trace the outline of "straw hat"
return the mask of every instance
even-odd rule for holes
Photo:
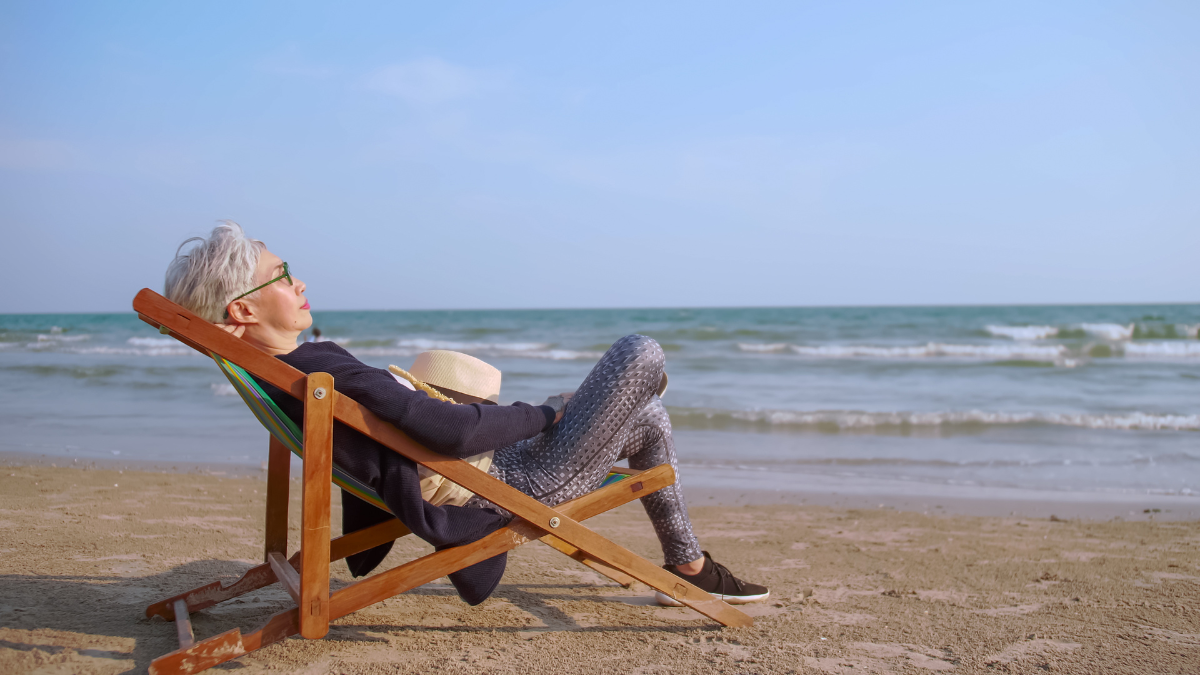
[[[483,361],[469,355],[446,350],[431,350],[418,355],[409,371],[390,364],[389,370],[395,377],[436,399],[461,403],[479,402],[498,403],[502,372]],[[447,505],[462,506],[473,496],[471,492],[423,465],[417,465],[422,498],[434,505]],[[465,459],[481,471],[487,472],[491,466],[494,450]]]
[[[445,350],[430,350],[418,355],[407,374],[417,381],[434,387],[447,397],[463,403],[467,397],[493,403],[498,403],[501,384],[501,371],[481,360],[466,354]],[[405,372],[394,365],[388,369],[404,377]]]

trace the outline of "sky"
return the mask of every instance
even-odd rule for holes
[[[125,311],[139,288],[161,289],[164,270],[181,242],[231,218],[291,264],[315,309],[383,309],[1174,302],[1200,301],[1200,2],[624,3],[6,2],[0,3],[0,302],[0,313]]]

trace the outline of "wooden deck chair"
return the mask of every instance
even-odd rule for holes
[[[752,626],[752,618],[660,567],[586,528],[579,522],[675,483],[674,471],[665,464],[629,476],[551,508],[460,460],[440,455],[424,447],[353,400],[335,391],[332,376],[326,373],[305,374],[220,329],[150,290],[142,289],[132,304],[140,319],[215,360],[237,386],[240,379],[250,404],[258,387],[248,373],[304,402],[303,429],[285,423],[286,415],[260,417],[270,434],[266,507],[265,563],[251,569],[228,587],[217,581],[147,606],[146,616],[159,616],[176,624],[180,648],[151,661],[150,673],[195,673],[296,634],[314,640],[325,636],[331,621],[537,539],[623,584],[638,580],[726,626]],[[510,524],[470,544],[440,550],[330,592],[330,563],[410,533],[397,518],[330,540],[331,481],[377,506],[383,503],[366,487],[332,465],[332,434],[335,420],[359,431],[392,450],[440,474],[518,516]],[[197,642],[193,636],[189,614],[278,582],[296,602],[296,607],[274,615],[260,629],[244,634],[238,628]],[[301,549],[287,558],[288,499],[291,451],[303,457]],[[264,393],[261,406],[251,405],[257,416],[271,408]]]

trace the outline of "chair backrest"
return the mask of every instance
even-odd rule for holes
[[[211,356],[245,403],[264,427],[279,441],[297,456],[303,458],[304,451],[302,430],[279,407],[265,392],[249,373],[237,365],[210,351]],[[390,510],[374,490],[334,464],[332,474],[333,482],[341,488],[367,502],[390,513]]]

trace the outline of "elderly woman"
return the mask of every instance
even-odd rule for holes
[[[647,469],[666,462],[678,468],[669,418],[657,394],[665,363],[664,353],[653,339],[635,334],[619,340],[605,354],[574,393],[551,397],[540,407],[518,402],[508,406],[446,403],[400,385],[387,371],[366,366],[332,341],[298,343],[299,336],[312,322],[305,284],[260,241],[247,238],[239,225],[228,221],[215,228],[208,239],[192,238],[182,244],[166,274],[165,293],[168,298],[303,372],[330,372],[338,388],[436,453],[462,458],[495,451],[489,474],[550,506],[596,490],[614,463],[627,459],[632,469]],[[376,490],[396,515],[417,535],[439,548],[473,541],[504,524],[512,515],[477,497],[464,507],[436,506],[420,500],[419,478],[412,462],[351,429],[337,425],[334,437],[335,462]],[[641,499],[665,553],[665,569],[730,603],[746,603],[768,598],[768,588],[739,580],[701,548],[689,520],[681,486],[677,483]],[[450,576],[463,598],[474,605],[493,591],[504,569],[503,555]],[[346,521],[360,527],[387,517],[384,513],[343,492]],[[347,560],[356,575],[366,574],[381,561],[390,544]],[[260,382],[293,420],[302,419],[302,404]],[[679,604],[661,593],[657,597],[661,604]]]

